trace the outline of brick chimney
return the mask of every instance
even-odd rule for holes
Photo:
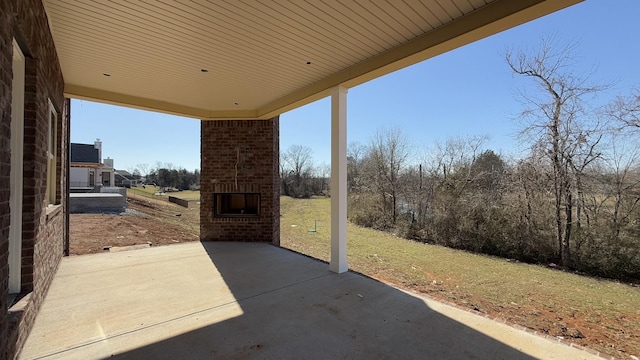
[[[102,162],[102,143],[98,137],[94,143],[94,148],[98,150],[98,158],[99,162]]]
[[[201,121],[201,177],[200,238],[205,241],[245,241],[268,242],[278,246],[280,242],[280,202],[279,157],[279,116],[266,120],[227,120]]]

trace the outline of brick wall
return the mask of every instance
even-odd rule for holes
[[[9,275],[8,256],[10,216],[10,163],[11,105],[12,60],[11,17],[10,9],[6,5],[4,0],[0,0],[0,351],[0,357],[6,358],[6,353],[8,345],[8,313],[2,309],[7,309],[7,302],[8,280]]]
[[[268,120],[240,120],[202,121],[201,130],[201,188],[200,235],[202,240],[227,241],[249,241],[270,242],[279,246],[279,190],[279,117]],[[218,192],[227,193],[242,192],[261,193],[259,217],[213,217],[213,194]]]
[[[0,188],[0,308],[0,358],[12,358],[18,354],[33,324],[34,319],[56,271],[63,253],[66,215],[65,210],[64,182],[66,178],[66,151],[68,122],[64,120],[65,101],[63,91],[64,84],[54,45],[49,31],[47,18],[40,0],[0,0],[0,89]],[[22,272],[22,292],[25,297],[20,306],[7,311],[8,273],[8,256],[9,198],[11,99],[12,59],[12,40],[16,38],[25,56],[24,170]],[[58,113],[57,129],[58,133],[56,194],[58,206],[47,207],[46,191],[47,177],[47,145],[49,113],[49,99]]]

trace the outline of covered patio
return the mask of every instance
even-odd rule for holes
[[[7,91],[0,92],[0,174],[0,265],[4,270],[0,302],[7,310],[0,315],[0,357],[21,358],[173,357],[348,358],[358,357],[487,358],[574,357],[564,353],[572,349],[400,291],[347,271],[347,89],[575,4],[581,0],[440,0],[295,2],[283,0],[230,1],[10,0],[0,2],[0,82]],[[200,237],[205,243],[65,259],[69,247],[70,99],[82,99],[201,119],[201,194]],[[329,265],[278,248],[280,232],[279,186],[279,115],[327,96],[331,97],[331,259]]]
[[[279,242],[279,115],[319,99],[331,96],[331,163],[332,233],[330,270],[339,273],[347,271],[346,205],[347,199],[347,89],[572,5],[581,0],[429,0],[356,2],[346,1],[296,4],[286,1],[222,2],[154,2],[43,0],[64,80],[64,93],[67,98],[83,99],[201,119],[201,190],[202,206],[200,236],[201,240]],[[232,201],[253,205],[228,209],[221,205]]]
[[[21,359],[91,359],[104,358],[127,359],[354,359],[411,359],[600,359],[594,355],[559,342],[517,329],[473,313],[411,294],[355,273],[336,274],[329,271],[325,263],[265,243],[198,242],[147,249],[64,258],[21,355]]]

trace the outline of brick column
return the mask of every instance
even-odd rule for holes
[[[279,181],[279,116],[268,120],[225,120],[201,121],[201,190],[200,239],[210,241],[231,241],[268,242],[278,245],[280,236],[279,225],[280,214],[279,207],[280,186]],[[214,216],[214,194],[229,194],[232,193],[245,193],[260,194],[260,204],[258,214],[253,216],[236,215],[232,216]]]

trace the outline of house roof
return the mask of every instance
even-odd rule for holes
[[[136,180],[136,177],[132,175],[132,174],[125,170],[115,170],[115,175],[116,177],[120,177],[126,180]]]
[[[99,154],[98,149],[95,148],[93,144],[89,144],[71,143],[70,154],[72,163],[86,163],[99,164],[100,162]]]
[[[81,0],[43,0],[65,81],[65,96],[158,111],[202,119],[266,119],[329,95],[330,89],[339,86],[349,88],[571,5],[582,0],[373,0],[369,1],[343,0],[303,1],[275,0],[229,1],[218,0],[136,1]]]

